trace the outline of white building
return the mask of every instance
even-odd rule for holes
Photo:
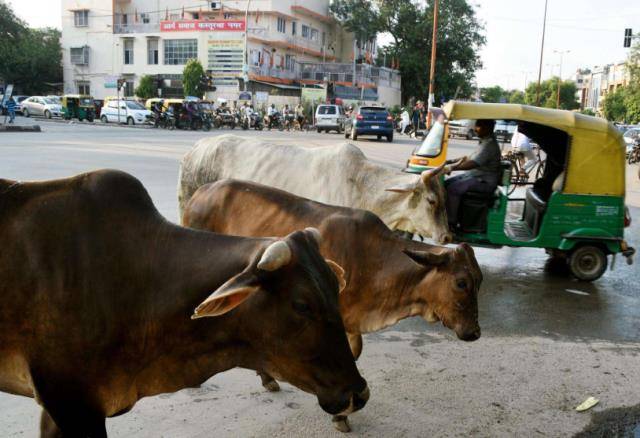
[[[62,39],[65,93],[83,93],[102,98],[116,94],[116,79],[126,79],[125,95],[132,95],[142,75],[153,75],[161,85],[163,97],[182,97],[182,72],[187,59],[198,58],[213,77],[217,90],[211,97],[224,97],[235,100],[244,88],[253,92],[269,92],[272,98],[300,96],[300,88],[305,85],[332,82],[337,94],[356,95],[388,105],[400,104],[400,78],[397,71],[370,65],[376,56],[375,42],[355,47],[357,64],[355,79],[353,61],[354,46],[352,36],[343,31],[328,14],[329,0],[243,0],[209,1],[187,0],[62,0]]]

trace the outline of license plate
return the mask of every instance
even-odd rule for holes
[[[380,128],[379,125],[372,125],[371,128],[374,129],[378,129]]]

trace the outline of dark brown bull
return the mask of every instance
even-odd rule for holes
[[[473,341],[481,337],[478,321],[477,296],[483,276],[470,246],[463,244],[453,249],[406,240],[394,235],[378,217],[367,211],[326,205],[293,195],[283,191],[255,183],[235,180],[223,180],[198,189],[187,205],[183,217],[183,224],[194,228],[245,236],[281,236],[301,227],[317,227],[325,237],[320,247],[323,254],[345,268],[347,285],[340,295],[340,309],[354,357],[358,358],[362,349],[362,334],[382,329],[410,316],[421,316],[430,323],[440,321],[462,340]],[[261,374],[265,388],[277,391],[277,383],[267,375]],[[340,423],[338,428],[348,429],[347,423]]]
[[[329,413],[351,412],[364,406],[369,392],[355,365],[338,309],[338,280],[320,254],[315,230],[293,232],[280,240],[232,237],[178,227],[162,219],[139,180],[118,171],[100,171],[67,179],[38,183],[18,183],[0,179],[0,360],[0,391],[36,398],[43,408],[41,427],[43,436],[106,437],[105,418],[128,412],[140,398],[200,385],[214,374],[236,367],[262,370],[317,395],[321,407]]]

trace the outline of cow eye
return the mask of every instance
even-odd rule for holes
[[[457,286],[459,289],[463,289],[463,290],[467,288],[467,284],[466,280],[458,280],[457,282]]]
[[[293,302],[293,307],[295,311],[301,314],[308,315],[311,311],[310,306],[306,303],[302,301],[297,300]]]

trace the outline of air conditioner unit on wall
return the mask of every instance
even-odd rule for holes
[[[217,1],[213,2],[210,2],[210,6],[211,10],[219,10],[221,7],[221,2]]]

